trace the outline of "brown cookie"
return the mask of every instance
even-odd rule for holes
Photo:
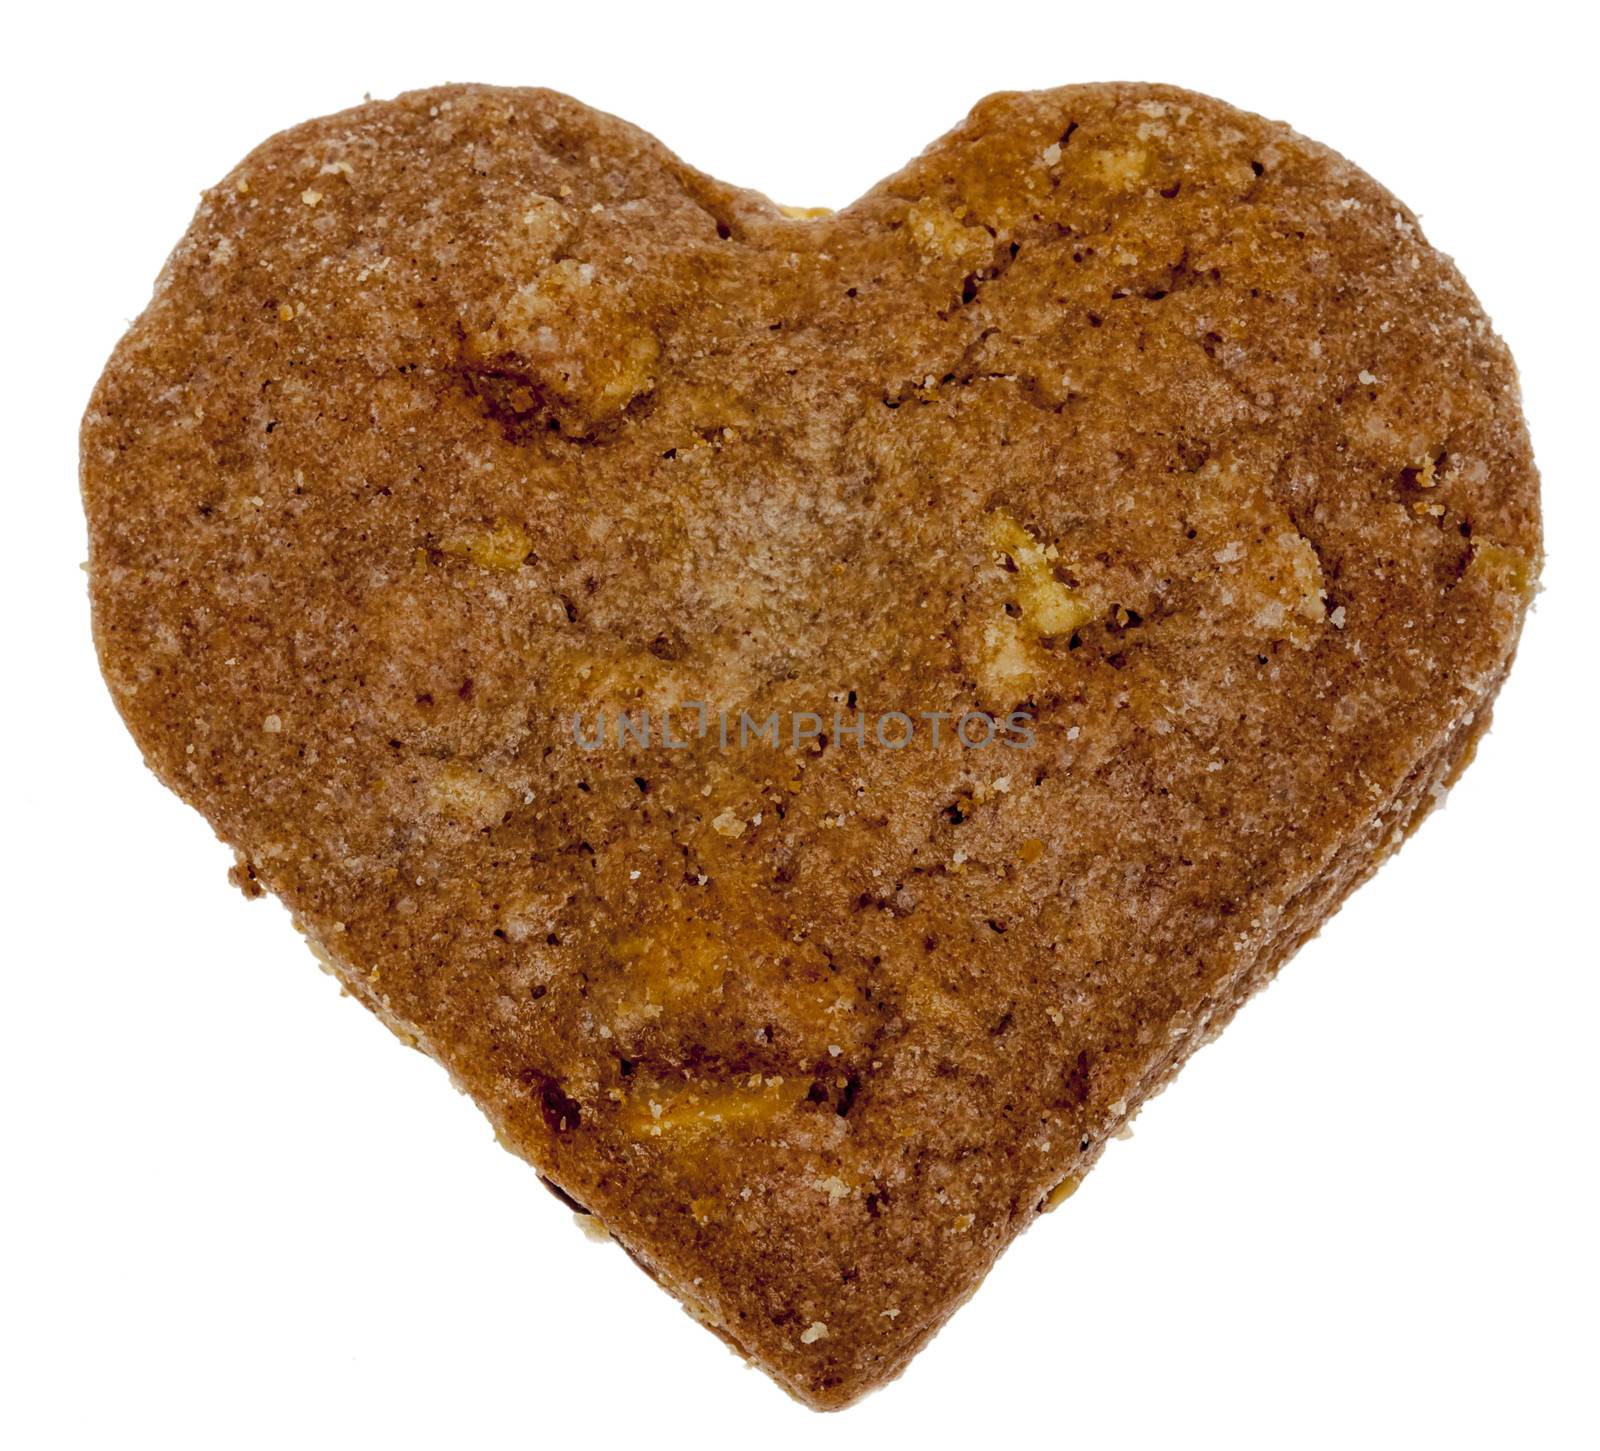
[[[1335,154],[1281,126],[1166,86],[1104,85],[992,97],[905,169],[838,214],[798,214],[700,175],[628,124],[546,91],[446,86],[304,124],[267,142],[209,194],[97,388],[82,430],[96,638],[112,693],[152,767],[238,850],[241,882],[277,892],[347,988],[466,1087],[512,1149],[592,1213],[695,1314],[811,1405],[840,1406],[904,1367],[1018,1232],[1075,1188],[1106,1142],[1398,843],[1468,759],[1511,658],[1540,558],[1537,486],[1510,358],[1460,277],[1393,197]]]

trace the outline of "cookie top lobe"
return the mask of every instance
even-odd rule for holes
[[[1364,876],[1466,758],[1512,655],[1540,560],[1537,482],[1510,359],[1466,285],[1405,207],[1343,158],[1279,125],[1169,86],[1102,85],[991,97],[905,168],[838,213],[798,214],[699,174],[631,125],[548,91],[446,86],[307,123],[269,140],[210,192],[94,392],[81,435],[96,642],[111,692],[150,765],[239,852],[241,875],[276,892],[353,994],[451,1069],[513,1148],[579,1201],[698,1315],[812,1404],[840,1405],[899,1370],[1061,1186],[1076,1184],[1111,1135]],[[973,748],[959,722],[1026,720]]]

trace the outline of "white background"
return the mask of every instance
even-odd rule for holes
[[[1595,774],[1596,254],[1591,34],[1579,8],[1236,5],[693,6],[213,4],[203,7],[19,7],[6,20],[1,588],[5,589],[3,1131],[0,1153],[0,1440],[17,1447],[761,1445],[1003,1444],[1121,1446],[1596,1446]],[[1069,1205],[1031,1231],[901,1381],[836,1418],[805,1412],[697,1327],[611,1247],[593,1246],[437,1070],[337,993],[272,902],[248,904],[223,881],[230,853],[143,769],[100,684],[89,644],[76,473],[76,424],[96,375],[206,186],[269,132],[362,99],[453,79],[554,86],[646,126],[699,167],[791,203],[841,205],[917,151],[988,91],[1112,78],[1174,81],[1288,121],[1357,160],[1419,210],[1431,239],[1455,256],[1518,356],[1548,509],[1547,583],[1489,739],[1450,803],[1140,1120]]]

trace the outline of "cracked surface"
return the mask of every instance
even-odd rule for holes
[[[1397,200],[1336,155],[1278,125],[1174,88],[1115,85],[992,97],[907,167],[839,214],[798,213],[697,174],[636,128],[549,92],[449,86],[308,123],[269,141],[212,190],[95,391],[82,431],[96,637],[109,685],[149,763],[240,852],[240,880],[278,892],[340,980],[396,1030],[440,1059],[521,1153],[715,1329],[811,1404],[839,1406],[899,1370],[1042,1207],[1066,1197],[1115,1131],[1392,849],[1468,757],[1509,663],[1539,563],[1537,486],[1510,359],[1460,277]],[[581,750],[570,723],[695,701],[763,717],[815,711],[820,738],[722,751],[713,737]],[[964,711],[1028,712],[1032,742],[965,750],[949,733]],[[887,711],[947,713],[941,744],[874,747],[870,720]],[[867,713],[866,745],[837,726]]]

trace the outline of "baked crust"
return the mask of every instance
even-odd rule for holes
[[[975,1286],[1009,1240],[1079,1181],[1112,1136],[1415,824],[1470,754],[1512,656],[1541,555],[1536,478],[1510,358],[1460,277],[1400,203],[1347,161],[1282,126],[1169,86],[1099,85],[991,97],[915,161],[840,213],[798,214],[698,174],[636,128],[552,92],[455,85],[363,106],[275,136],[211,191],[94,392],[81,437],[96,641],[111,692],[152,768],[239,852],[241,882],[275,891],[349,990],[471,1092],[507,1145],[583,1206],[694,1313],[809,1404],[838,1407],[897,1372]],[[662,744],[659,721],[689,701],[782,723],[783,742]],[[655,721],[652,743],[585,749],[571,725],[625,709]],[[1030,732],[969,750],[947,734],[962,713],[1024,711]],[[907,712],[919,733],[901,750],[874,743],[876,716]],[[819,734],[795,744],[789,724],[811,711]]]

